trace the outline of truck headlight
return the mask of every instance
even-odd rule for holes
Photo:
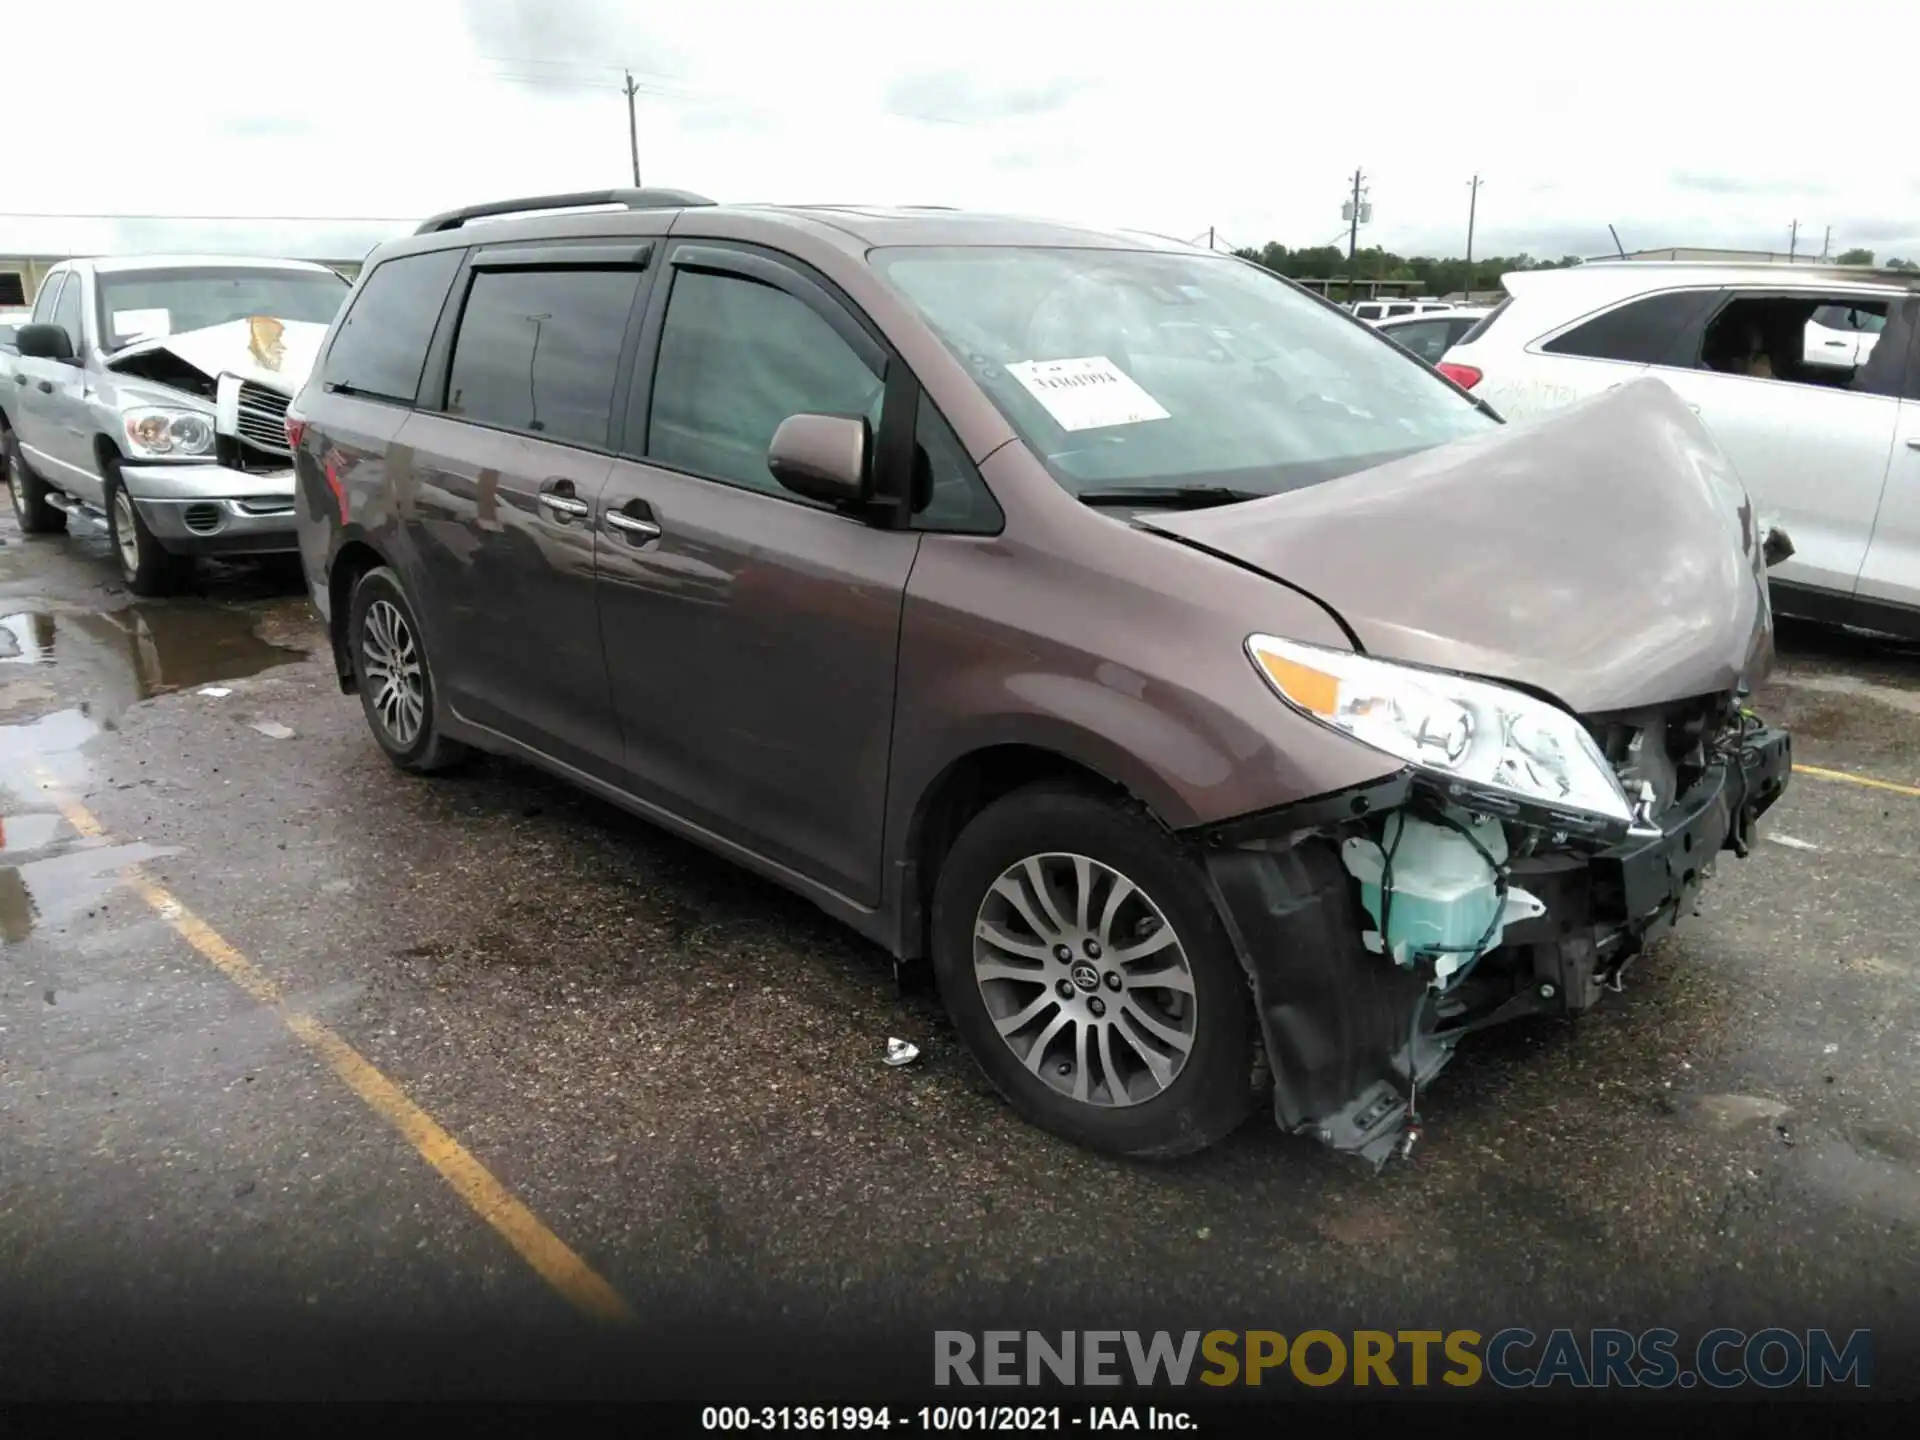
[[[124,412],[124,428],[130,451],[135,458],[192,458],[211,454],[215,444],[215,429],[212,417],[202,412],[164,407],[140,407]]]
[[[1300,713],[1439,778],[1560,809],[1631,824],[1634,811],[1610,765],[1580,721],[1566,711],[1508,687],[1257,634],[1246,641],[1249,656],[1280,697]]]

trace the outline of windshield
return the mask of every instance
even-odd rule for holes
[[[898,248],[874,251],[873,264],[923,314],[1058,481],[1075,494],[1128,487],[1221,486],[1253,495],[1297,489],[1489,429],[1500,423],[1395,345],[1255,266],[1227,257],[1066,248]]]
[[[350,288],[345,280],[331,272],[237,267],[105,272],[99,276],[101,334],[108,337],[106,349],[114,350],[144,339],[153,339],[262,315],[286,321],[330,324]]]

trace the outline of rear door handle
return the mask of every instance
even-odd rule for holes
[[[1913,449],[1920,450],[1920,435],[1908,437],[1906,441],[1908,448]]]
[[[588,503],[576,497],[574,481],[562,478],[554,478],[544,483],[537,497],[539,503],[556,522],[564,524],[571,520],[590,516],[591,508]]]
[[[53,384],[47,380],[40,380],[37,384],[37,388],[41,391],[47,393],[51,393],[54,388]]]

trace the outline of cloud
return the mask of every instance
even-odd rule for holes
[[[1031,85],[1005,85],[950,69],[910,72],[894,80],[882,94],[888,110],[940,120],[970,124],[1043,115],[1058,110],[1094,88],[1092,81],[1068,75]]]
[[[1820,196],[1833,194],[1832,188],[1824,183],[1773,177],[1741,176],[1676,172],[1670,178],[1676,188],[1705,194],[1729,196]]]
[[[1684,245],[1784,250],[1793,220],[1809,243],[1920,255],[1920,162],[1876,140],[1906,132],[1906,100],[1897,85],[1847,89],[1843,122],[1794,126],[1736,102],[1698,64],[1739,79],[1739,96],[1807,95],[1805,61],[1730,0],[1620,0],[1543,65],[1539,29],[1515,24],[1512,0],[1451,0],[1447,33],[1475,36],[1471,101],[1453,96],[1422,46],[1367,52],[1366,76],[1303,52],[1287,7],[1234,0],[1183,0],[1162,24],[1118,24],[1109,0],[917,0],[908,26],[896,0],[703,0],[699,6],[639,6],[628,0],[328,0],[327,23],[302,30],[298,75],[270,86],[244,80],[263,55],[255,0],[177,0],[159,28],[137,0],[89,0],[89,65],[116,78],[121,107],[74,107],[58,67],[16,66],[6,84],[16,114],[60,114],[61,145],[16,147],[8,158],[0,252],[53,253],[136,246],[234,248],[350,257],[423,214],[485,198],[622,185],[631,175],[622,71],[635,74],[642,178],[737,201],[849,195],[874,203],[946,203],[1185,236],[1215,231],[1240,244],[1319,245],[1346,238],[1339,212],[1355,167],[1366,171],[1375,217],[1359,240],[1404,254],[1459,255],[1466,244],[1470,177],[1480,174],[1474,253],[1607,254],[1611,221],[1629,248]],[[1848,21],[1893,55],[1920,44],[1920,9],[1907,0],[1854,0]],[[15,6],[7,36],[14,54],[59,54],[72,22],[57,6]],[[1426,22],[1412,0],[1351,0],[1340,16],[1346,34],[1394,34]],[[132,114],[165,116],[166,163],[100,167],[73,158],[127,154]],[[387,216],[389,222],[88,220],[62,213]],[[1620,77],[1660,103],[1631,104]]]

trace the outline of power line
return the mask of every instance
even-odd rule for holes
[[[274,222],[327,224],[417,224],[421,216],[403,217],[281,215],[255,215],[145,214],[118,212],[0,212],[0,220],[65,220],[243,222],[249,223]]]

